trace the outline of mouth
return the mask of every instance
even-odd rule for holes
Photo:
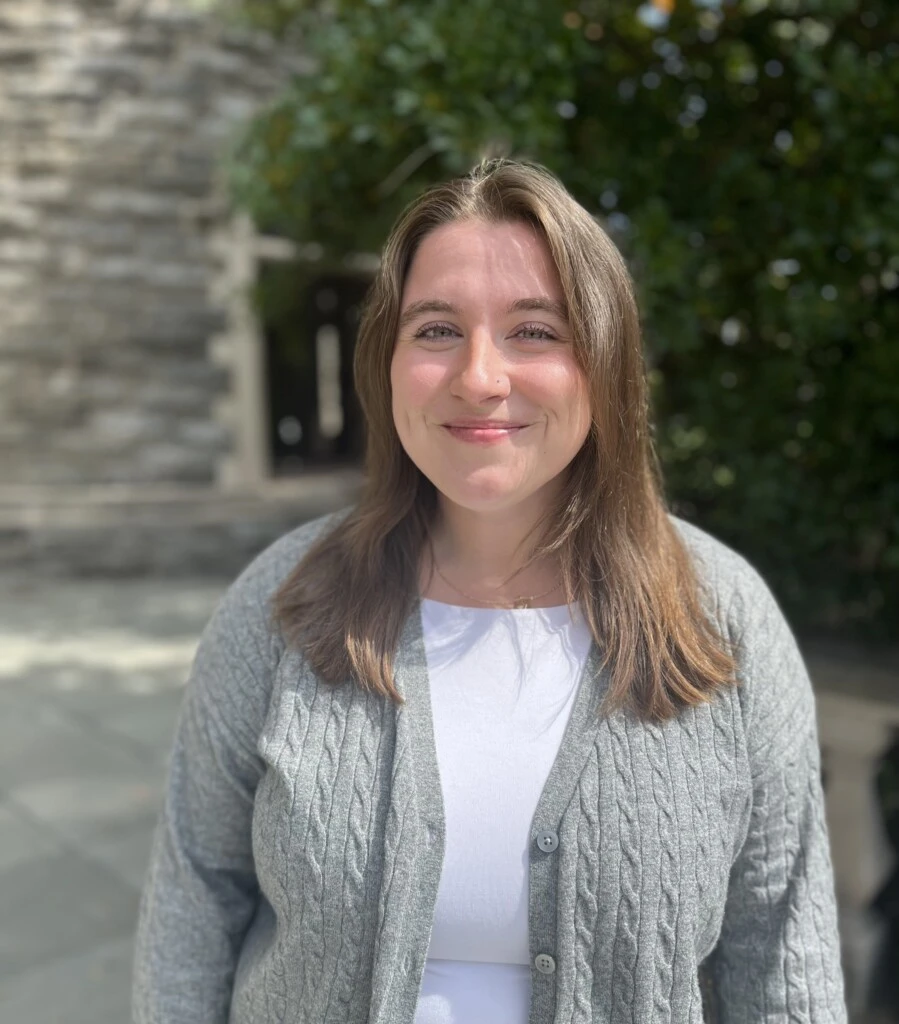
[[[488,444],[498,442],[509,438],[528,428],[531,424],[523,424],[492,422],[485,421],[475,422],[460,421],[443,424],[443,428],[455,439],[472,443]]]

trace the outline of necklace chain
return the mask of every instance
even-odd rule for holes
[[[471,601],[494,608],[510,608],[510,601],[493,602],[476,597],[467,593],[447,579],[439,567],[432,553],[432,563],[436,572],[445,583],[458,594]],[[552,588],[538,595],[524,596],[523,595],[511,600],[511,607],[515,609],[527,609],[532,607],[534,602],[546,597],[557,590],[563,584],[560,578]]]

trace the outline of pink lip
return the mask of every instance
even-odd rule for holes
[[[517,424],[488,421],[471,421],[462,420],[444,424],[444,429],[457,440],[478,444],[493,444],[507,439],[519,431],[526,428],[529,424]]]
[[[448,427],[483,429],[502,429],[517,428],[527,425],[518,422],[471,418],[462,418],[443,424]]]

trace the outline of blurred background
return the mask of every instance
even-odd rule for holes
[[[127,1020],[131,935],[178,702],[197,637],[223,588],[259,549],[298,523],[351,502],[361,482],[362,422],[352,391],[351,362],[358,311],[389,224],[426,184],[461,172],[486,153],[530,157],[552,167],[623,248],[638,284],[646,334],[659,451],[673,508],[746,554],[768,579],[798,634],[816,686],[849,1003],[855,1023],[899,1020],[899,58],[899,4],[880,0],[298,0],[0,0],[0,892],[0,1021],[107,1024]]]

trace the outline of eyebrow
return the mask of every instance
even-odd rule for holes
[[[433,299],[423,299],[410,304],[401,316],[399,326],[401,330],[406,327],[419,316],[426,313],[442,313],[456,315],[460,312],[457,307],[445,301]]]
[[[543,297],[527,297],[515,301],[508,307],[507,314],[523,312],[540,311],[550,314],[564,321],[568,319],[567,307],[564,303]],[[406,327],[419,316],[428,313],[442,313],[452,315],[457,315],[461,312],[457,307],[446,301],[435,299],[423,299],[410,304],[401,316],[399,326],[401,330]]]
[[[567,321],[568,317],[568,311],[565,303],[542,297],[532,297],[517,300],[510,306],[507,312],[510,314],[518,312],[541,311]]]

